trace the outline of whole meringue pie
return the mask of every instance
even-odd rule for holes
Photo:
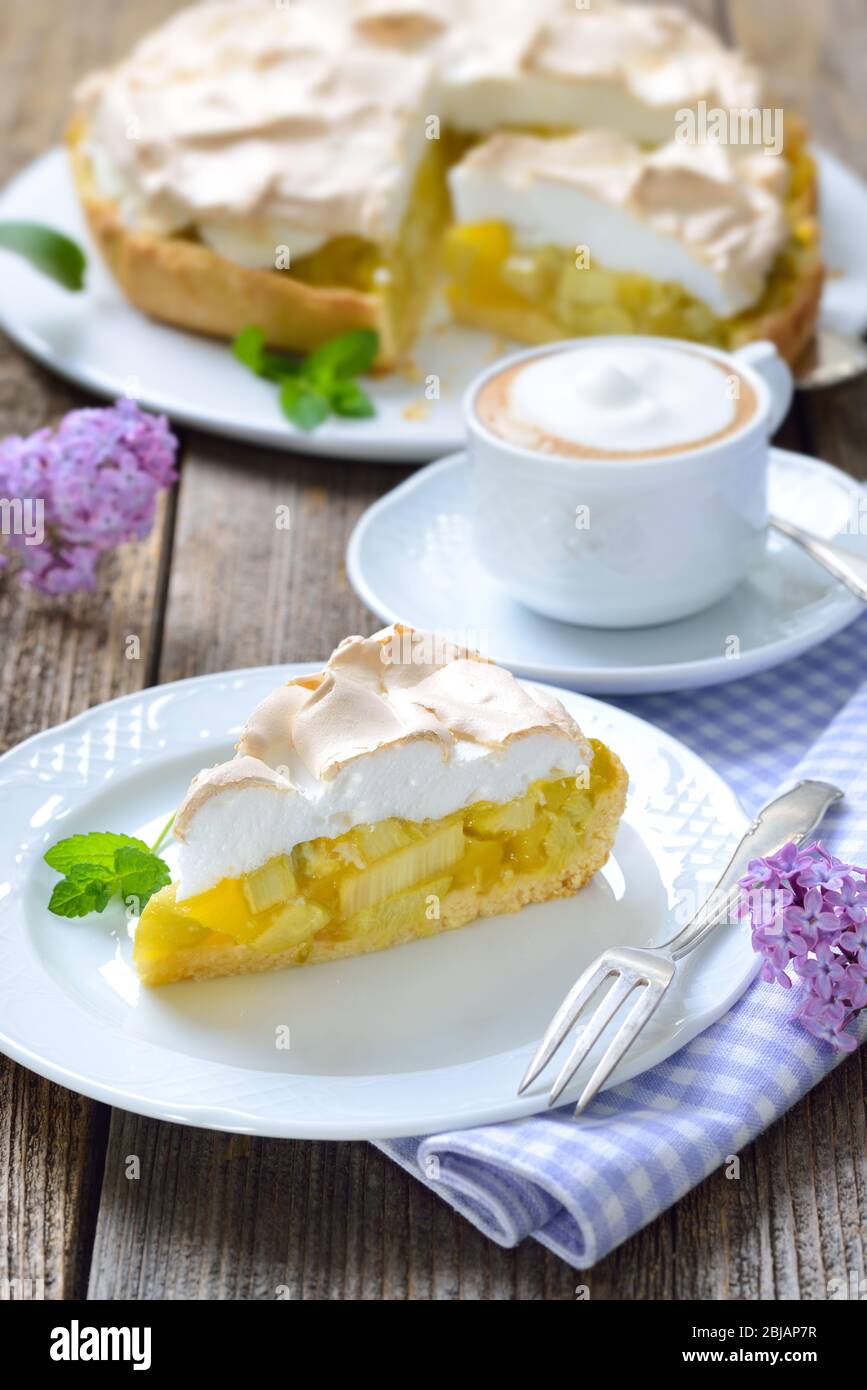
[[[376,951],[466,925],[477,919],[575,893],[606,863],[625,804],[627,774],[615,754],[597,740],[587,740],[559,701],[473,653],[429,634],[396,625],[367,638],[347,638],[321,672],[289,682],[269,695],[251,715],[233,759],[197,775],[176,818],[175,833],[182,845],[179,880],[150,899],[137,926],[133,959],[147,985],[277,969]]]
[[[126,59],[80,84],[68,136],[75,180],[92,232],[126,296],[148,314],[224,338],[255,322],[273,345],[305,351],[350,328],[375,328],[381,337],[379,367],[391,367],[413,340],[437,285],[445,232],[452,220],[448,176],[457,224],[449,241],[453,312],[467,322],[530,341],[600,331],[676,332],[712,343],[769,334],[790,356],[812,326],[821,273],[813,212],[815,173],[798,124],[788,119],[784,151],[701,145],[670,154],[684,110],[762,110],[767,104],[762,75],[700,24],[672,9],[597,0],[586,9],[568,0],[238,0],[212,0],[183,10],[136,46]],[[577,243],[589,243],[605,275],[632,275],[629,283],[575,273],[574,255],[556,257]],[[703,226],[722,261],[694,272]],[[672,225],[662,275],[646,271],[668,220]],[[614,208],[621,214],[616,238],[603,235]],[[689,219],[676,186],[676,163],[687,191]],[[588,184],[587,169],[599,176],[598,198]],[[521,205],[522,180],[532,201]]]

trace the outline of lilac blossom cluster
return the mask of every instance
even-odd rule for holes
[[[790,842],[776,855],[752,861],[740,883],[743,892],[742,912],[751,922],[753,947],[763,957],[762,978],[791,989],[790,965],[807,986],[794,1014],[810,1033],[844,1051],[854,1051],[857,1041],[846,1025],[867,1003],[867,870],[837,859],[817,843],[800,849]]]
[[[175,461],[178,444],[165,418],[146,413],[131,399],[120,399],[111,407],[82,409],[68,413],[55,429],[43,428],[28,437],[12,436],[0,442],[0,498],[37,500],[44,516],[44,529],[38,541],[11,528],[5,539],[18,558],[20,584],[53,596],[94,587],[96,566],[100,555],[123,542],[144,539],[152,529],[158,493],[176,480]],[[0,568],[8,559],[0,555]]]

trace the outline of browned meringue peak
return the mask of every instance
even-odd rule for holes
[[[754,161],[739,161],[727,147],[716,145],[705,147],[672,143],[648,154],[637,174],[631,192],[631,202],[660,232],[670,229],[719,274],[732,276],[760,293],[774,259],[789,234],[784,212],[776,196],[750,178]],[[762,160],[762,164],[773,163],[785,169],[781,160]]]
[[[262,786],[285,792],[289,785],[287,779],[260,760],[252,756],[237,756],[231,760],[203,770],[194,776],[186,795],[174,819],[172,830],[177,839],[184,841],[191,819],[202,804],[212,796],[222,791],[252,786]]]
[[[392,685],[414,684],[432,674],[448,663],[463,660],[493,664],[476,651],[453,642],[447,637],[417,630],[405,624],[396,623],[366,638],[348,637],[342,640],[329,659],[328,668],[334,670],[346,669],[357,679],[366,679],[379,690],[382,684],[384,666],[389,668],[389,679]]]
[[[759,71],[737,52],[727,48],[712,30],[673,6],[624,4],[594,0],[584,9],[577,9],[578,26],[571,22],[565,8],[547,23],[529,62],[531,69],[565,78],[618,81],[651,108],[681,107],[701,100],[726,108],[762,105],[765,81]],[[577,7],[569,5],[574,18]]]
[[[348,762],[392,744],[420,738],[439,740],[445,757],[456,738],[493,748],[501,747],[517,737],[540,731],[556,732],[574,740],[582,738],[579,729],[558,701],[523,688],[510,673],[465,648],[397,624],[368,638],[354,637],[344,639],[317,677],[302,677],[268,696],[251,715],[238,746],[238,752],[287,770],[290,777],[296,759],[309,777],[326,781]]]
[[[456,7],[440,1],[439,5],[424,3],[420,0],[357,0],[356,15],[353,25],[356,32],[372,42],[407,49],[442,38],[454,20]]]

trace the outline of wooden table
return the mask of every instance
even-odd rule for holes
[[[739,1182],[717,1173],[585,1276],[531,1242],[504,1252],[368,1144],[250,1140],[143,1119],[90,1102],[0,1058],[0,1291],[28,1279],[47,1298],[271,1299],[280,1284],[307,1299],[570,1299],[579,1281],[605,1299],[825,1299],[831,1279],[866,1274],[863,1225],[867,1217],[865,1138],[865,1052],[850,1058],[742,1155]],[[105,569],[98,593],[62,603],[29,596],[0,583],[0,745],[3,749],[98,702],[154,683],[232,667],[324,657],[344,634],[374,630],[374,621],[349,588],[342,558],[351,527],[366,506],[406,475],[400,468],[303,459],[183,431],[182,479],[147,543],[125,548]],[[0,17],[0,175],[7,177],[59,138],[73,80],[123,52],[134,38],[179,6],[170,0],[5,0]],[[867,101],[864,96],[867,20],[863,0],[834,0],[823,49],[805,81],[797,46],[777,74],[799,89],[820,138],[867,174]],[[867,389],[861,385],[798,400],[782,438],[864,477]],[[0,430],[29,432],[86,400],[4,343],[0,345]],[[692,6],[724,26],[751,10],[706,2]],[[275,505],[291,506],[292,532],[274,528]],[[124,1163],[131,1153],[141,1157],[141,1180],[128,1181]],[[125,638],[141,637],[141,659],[128,660]],[[770,11],[784,0],[761,0],[751,11]]]

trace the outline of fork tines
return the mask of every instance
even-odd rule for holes
[[[618,950],[602,954],[579,978],[555,1014],[519,1087],[519,1094],[523,1093],[541,1073],[563,1044],[585,1007],[609,980],[613,982],[580,1030],[578,1037],[550,1092],[548,1105],[554,1105],[608,1025],[632,998],[632,1004],[579,1098],[575,1113],[580,1114],[592,1100],[660,1003],[673,973],[673,966],[643,951]]]

